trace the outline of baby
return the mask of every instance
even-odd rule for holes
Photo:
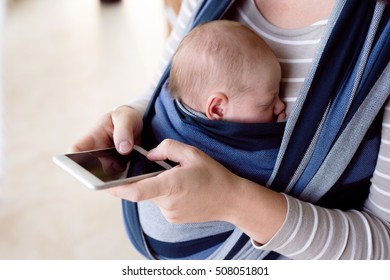
[[[178,100],[188,109],[198,111],[210,120],[224,120],[234,122],[256,123],[280,121],[286,118],[285,106],[278,96],[281,76],[281,69],[276,57],[266,43],[253,31],[240,23],[226,20],[219,20],[197,26],[184,38],[173,57],[168,89],[174,98]]]

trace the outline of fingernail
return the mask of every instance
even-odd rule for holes
[[[129,142],[127,141],[122,141],[121,143],[120,141],[118,148],[120,149],[118,149],[120,153],[126,153],[130,151],[131,150],[131,146]]]
[[[147,158],[150,160],[157,160],[159,158],[159,154],[157,149],[156,148],[152,148],[154,149],[149,150],[147,154]]]

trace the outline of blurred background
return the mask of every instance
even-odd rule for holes
[[[122,223],[120,201],[102,192],[89,190],[58,167],[51,160],[52,155],[65,152],[73,142],[88,131],[97,121],[101,115],[122,104],[141,92],[156,70],[168,31],[167,2],[162,0],[124,0],[109,4],[104,4],[98,0],[2,0],[1,14],[2,70],[2,106],[0,110],[3,134],[0,143],[2,150],[0,163],[0,259],[142,259],[129,242]]]

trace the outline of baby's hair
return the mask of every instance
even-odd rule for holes
[[[200,109],[199,94],[209,90],[223,90],[228,89],[231,94],[242,93],[249,89],[245,79],[255,71],[269,62],[268,57],[276,61],[275,57],[268,45],[253,31],[249,28],[237,22],[225,20],[218,20],[199,25],[192,30],[182,41],[173,57],[171,69],[168,89],[174,98],[183,100],[184,96],[196,109]]]

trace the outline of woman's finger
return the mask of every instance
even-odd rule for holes
[[[140,114],[135,110],[127,106],[123,106],[116,109],[112,114],[113,135],[113,139],[115,146],[119,153],[124,154],[128,154],[133,148],[135,142],[135,138],[139,136],[142,130],[142,120]]]
[[[107,192],[116,197],[123,198],[130,201],[136,202],[153,199],[158,197],[165,196],[170,194],[170,185],[168,184],[161,178],[163,174],[160,175],[129,184],[108,189],[107,188]],[[164,172],[169,172],[168,170]]]
[[[162,142],[155,148],[149,151],[147,156],[149,160],[155,161],[160,160],[170,160],[178,163],[183,166],[190,162],[203,153],[199,150],[189,145],[170,139],[167,139]]]

